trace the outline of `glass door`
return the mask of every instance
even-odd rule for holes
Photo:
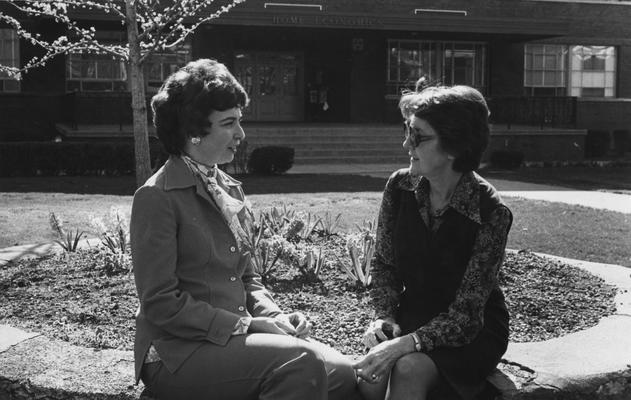
[[[304,107],[302,73],[302,57],[296,54],[282,53],[238,53],[235,60],[236,77],[244,86],[251,98],[251,104],[245,115],[248,119],[256,121],[302,121],[304,114]]]

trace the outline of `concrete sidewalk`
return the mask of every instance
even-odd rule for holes
[[[489,179],[490,183],[504,196],[563,203],[631,214],[631,195],[600,191],[580,191],[565,187],[499,179]],[[291,168],[287,173],[315,173],[338,174],[352,174],[363,175],[381,178],[386,178],[394,171],[407,166],[400,164],[328,164],[326,165],[297,165]]]

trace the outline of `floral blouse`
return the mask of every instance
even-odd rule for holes
[[[512,219],[512,214],[506,206],[501,205],[494,209],[486,220],[481,220],[480,207],[480,182],[484,182],[483,178],[473,172],[463,174],[447,206],[436,215],[430,215],[429,181],[424,178],[413,180],[408,171],[403,178],[394,183],[395,173],[389,180],[384,193],[378,220],[375,258],[371,299],[379,317],[393,319],[400,295],[405,285],[399,277],[395,261],[392,239],[397,210],[394,209],[393,194],[397,191],[413,191],[418,205],[418,210],[425,225],[434,233],[438,230],[447,208],[451,208],[479,225],[472,252],[459,288],[453,301],[446,312],[438,314],[427,323],[415,330],[420,339],[422,351],[427,352],[437,347],[458,347],[469,343],[477,336],[484,324],[484,310],[491,291],[498,287],[498,271],[503,261],[506,242]]]

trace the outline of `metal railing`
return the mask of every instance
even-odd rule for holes
[[[539,126],[542,130],[544,127],[565,128],[575,128],[577,119],[577,97],[561,97],[491,96],[486,98],[491,114],[490,119],[491,123],[500,124],[506,124],[508,129],[513,125],[522,125]]]

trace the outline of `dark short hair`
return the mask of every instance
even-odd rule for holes
[[[168,153],[176,155],[181,154],[187,139],[194,136],[203,136],[207,134],[206,130],[211,124],[208,120],[208,116],[214,111],[224,111],[236,107],[245,108],[249,102],[248,96],[243,87],[229,71],[226,66],[212,59],[200,59],[189,63],[168,77],[158,92],[151,100],[151,106],[153,113],[153,120],[157,135]]]
[[[477,90],[468,86],[430,87],[414,92],[404,93],[400,99],[399,107],[403,116],[407,121],[413,115],[426,121],[436,131],[442,148],[455,157],[453,167],[454,171],[463,172],[478,169],[482,155],[488,144],[490,131],[488,122],[489,110],[483,95]]]

